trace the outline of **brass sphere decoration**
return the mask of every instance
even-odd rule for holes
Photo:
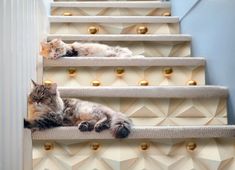
[[[116,68],[116,75],[119,77],[123,76],[125,72],[125,69],[121,67],[117,67],[119,68]]]
[[[194,86],[198,85],[196,84],[198,83],[194,80],[189,80],[187,83],[187,85]]]
[[[169,67],[165,67],[163,70],[163,73],[165,77],[170,77],[171,76],[173,72],[173,68]]]
[[[44,85],[48,86],[52,85],[53,82],[49,80],[45,80],[44,83]]]
[[[171,13],[169,12],[165,12],[161,15],[164,16],[171,16]]]
[[[143,80],[139,82],[139,85],[142,86],[148,86],[149,84],[150,83],[146,80]]]
[[[140,34],[146,34],[148,32],[148,28],[145,26],[140,26],[139,28],[138,26],[137,33]]]
[[[186,146],[186,149],[189,151],[194,151],[196,149],[197,145],[195,142],[188,142]]]
[[[145,151],[149,149],[150,145],[149,144],[144,142],[145,143],[141,143],[140,146],[141,150]]]
[[[48,142],[44,144],[44,149],[47,151],[55,149],[54,148],[54,147],[53,143]]]
[[[92,86],[100,86],[101,83],[99,82],[101,81],[95,80],[92,81]]]
[[[64,16],[72,16],[72,13],[68,12],[64,12],[63,15]]]
[[[76,76],[76,68],[69,68],[68,71],[69,76],[72,77]]]
[[[100,144],[95,142],[90,144],[90,148],[93,150],[98,150],[100,148]]]
[[[88,32],[91,34],[95,34],[99,32],[99,29],[94,26],[91,26],[88,28]]]

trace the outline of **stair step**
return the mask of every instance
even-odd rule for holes
[[[62,15],[68,16],[72,15],[73,16],[170,16],[171,14],[171,5],[169,2],[149,1],[124,1],[120,2],[116,1],[92,1],[88,2],[82,1],[78,1],[80,2],[55,2],[51,3],[51,15],[56,16],[64,16]]]
[[[152,87],[83,87],[79,88],[65,87],[60,87],[59,90],[62,97],[69,98],[77,98],[99,103],[107,106],[117,111],[124,113],[132,120],[134,125],[139,126],[158,126],[181,125],[227,125],[227,108],[226,104],[228,91],[225,87],[209,86],[198,86],[194,87],[188,86],[164,86]]]
[[[210,138],[235,137],[235,125],[225,125],[223,126],[175,126],[159,127],[137,126],[133,127],[132,132],[128,138],[129,139],[157,139],[180,138]],[[39,131],[32,133],[32,138],[34,141],[39,140],[65,140],[98,139],[114,139],[108,130],[100,133],[92,132],[80,132],[77,127],[60,127],[52,129],[43,131]],[[30,130],[25,130],[28,131]]]
[[[167,2],[151,1],[95,1],[95,3],[91,1],[81,1],[77,2],[67,1],[65,2],[53,2],[51,3],[51,7],[76,7],[80,8],[85,7],[102,8],[102,7],[107,8],[154,8],[169,8],[171,7],[171,3]]]
[[[193,80],[199,85],[205,85],[205,60],[202,58],[169,57],[134,58],[115,58],[93,57],[89,58],[81,57],[68,57],[55,60],[50,60],[44,59],[43,66],[43,80],[48,80],[52,82],[56,82],[58,86],[71,87],[92,86],[92,80],[99,80],[102,86],[120,86],[124,87],[129,86],[139,86],[140,80],[146,80],[149,86],[176,85],[186,85],[189,80]]]
[[[192,39],[193,38],[189,35],[183,34],[179,34],[159,35],[79,35],[73,34],[75,35],[59,34],[48,34],[48,40],[51,40],[57,38],[61,38],[62,40],[69,41],[111,41],[142,41],[140,42],[147,41],[168,42],[190,42]]]
[[[91,66],[95,67],[102,66],[204,66],[206,61],[204,58],[196,57],[191,58],[179,57],[157,57],[145,58],[147,57],[141,58],[136,57],[130,58],[120,58],[114,57],[116,58],[110,57],[111,58],[103,57],[88,57],[90,58],[82,57],[65,57],[56,60],[46,59],[45,58],[43,63],[44,67],[68,67],[87,66]]]
[[[153,16],[50,16],[48,20],[52,23],[64,22],[68,22],[73,23],[71,22],[78,23],[120,23],[177,23],[179,22],[179,18],[177,17],[171,17]]]
[[[49,16],[50,26],[50,33],[53,34],[179,34],[179,18],[175,17],[161,17],[131,16],[74,16]]]
[[[122,2],[114,1],[96,1],[95,3],[91,1],[89,2],[82,1],[76,2],[67,1],[65,2],[55,2],[51,3],[51,15],[58,16],[64,16],[62,15],[69,16],[71,15],[76,16],[170,16],[171,14],[171,5],[169,2],[149,1],[120,1]]]
[[[141,35],[125,34],[115,35],[111,34],[107,35],[89,35],[69,34],[48,34],[48,41],[56,38],[60,38],[66,42],[71,43],[75,41],[88,42],[98,42],[114,46],[128,47],[132,51],[134,55],[143,55],[146,57],[176,57],[174,56],[181,57],[187,57],[191,56],[191,39],[192,39],[190,35],[169,34],[155,35]]]
[[[125,98],[179,98],[204,98],[223,97],[227,97],[228,95],[228,90],[226,87],[220,86],[166,86],[163,86],[159,87],[84,87],[74,88],[60,87],[59,90],[61,94],[62,97],[109,97],[116,98],[114,97]]]

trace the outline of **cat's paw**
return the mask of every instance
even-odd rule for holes
[[[82,122],[78,125],[78,129],[82,132],[88,131],[92,131],[94,128],[95,127],[91,124],[87,122]]]
[[[103,123],[99,123],[95,125],[95,131],[97,132],[101,132],[102,131],[110,128],[110,123],[108,122],[101,122]]]

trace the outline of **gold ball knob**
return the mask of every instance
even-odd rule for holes
[[[164,16],[171,16],[171,13],[169,12],[165,12],[161,15]]]
[[[146,34],[148,32],[148,28],[145,26],[140,26],[139,28],[138,26],[137,33],[140,34]]]
[[[125,71],[125,69],[121,67],[117,67],[119,68],[116,68],[116,75],[119,77],[123,76],[123,75]]]
[[[44,85],[48,86],[52,85],[53,82],[49,80],[45,80],[44,83]]]
[[[139,85],[142,86],[148,86],[149,84],[150,83],[146,80],[143,80],[139,82]]]
[[[68,71],[69,76],[72,77],[76,76],[76,68],[69,68]]]
[[[91,34],[95,34],[100,30],[94,26],[90,26],[88,29],[88,32]]]
[[[44,149],[47,151],[55,149],[54,148],[54,147],[53,143],[48,142],[44,144]]]
[[[64,16],[72,16],[72,13],[68,12],[64,12],[63,15]]]
[[[163,73],[165,77],[167,77],[171,76],[173,72],[173,68],[169,67],[166,67],[163,69]]]
[[[92,82],[92,86],[100,86],[101,83],[99,82],[101,81],[95,80],[93,81]]]
[[[140,146],[141,150],[143,150],[144,151],[149,149],[150,145],[147,143],[141,143]]]
[[[100,144],[95,142],[91,144],[90,143],[90,148],[93,150],[98,150],[100,148]]]
[[[189,151],[194,151],[195,150],[197,146],[196,143],[192,142],[188,142],[186,146],[186,149]]]
[[[190,80],[186,83],[191,86],[196,86],[197,84],[198,83],[194,80]]]

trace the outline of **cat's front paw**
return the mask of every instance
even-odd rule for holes
[[[108,122],[101,122],[103,123],[99,123],[95,125],[95,131],[97,132],[101,132],[102,131],[110,128],[110,123]]]
[[[82,132],[88,131],[92,131],[94,128],[95,127],[91,124],[87,122],[82,122],[78,125],[78,129]]]

